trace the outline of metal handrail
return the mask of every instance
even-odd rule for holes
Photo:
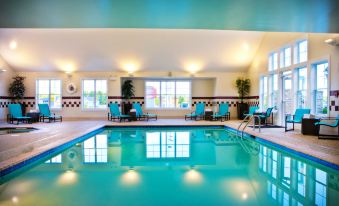
[[[237,129],[237,136],[239,136],[240,128],[241,130],[241,137],[243,137],[244,131],[248,125],[252,120],[254,120],[253,123],[253,130],[257,129],[256,128],[256,118],[258,121],[258,126],[259,132],[261,132],[261,128],[260,117],[259,115],[247,115],[244,119],[240,124]],[[241,129],[241,127],[245,122],[245,126]]]
[[[248,123],[252,120],[253,116],[254,115],[247,115],[240,124],[237,129],[237,136],[240,136],[238,134],[240,131],[241,126],[245,123],[246,123],[246,124],[242,131],[247,127]]]

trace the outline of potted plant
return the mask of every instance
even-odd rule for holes
[[[25,92],[25,88],[24,81],[25,77],[18,75],[14,77],[13,76],[13,81],[9,86],[8,92],[11,98],[15,101],[22,100],[24,97]],[[22,103],[18,102],[20,105],[21,103],[22,113],[24,116],[25,114],[25,105]]]
[[[131,108],[132,110],[132,104],[127,100],[129,100],[136,95],[133,93],[135,92],[134,85],[133,86],[133,81],[129,79],[128,79],[123,82],[121,90],[123,102],[122,100],[122,113],[124,114],[128,114],[130,110]]]
[[[240,103],[237,103],[237,113],[238,119],[243,119],[244,117],[244,112],[245,114],[248,110],[248,104],[243,101],[245,97],[249,95],[251,85],[250,83],[250,79],[238,78],[236,81],[236,86],[238,93],[239,97],[241,101]]]

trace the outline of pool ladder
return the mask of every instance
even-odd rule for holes
[[[258,129],[260,133],[261,131],[260,117],[257,115],[247,115],[240,124],[237,129],[237,136],[240,136],[239,133],[241,132],[241,137],[243,137],[244,131],[251,121],[253,122],[253,130],[257,129],[256,128],[256,124],[255,123],[257,118],[258,122]],[[245,124],[243,128],[240,128],[244,125],[242,124]]]

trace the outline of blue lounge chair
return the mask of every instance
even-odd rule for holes
[[[194,119],[197,120],[197,118],[204,119],[205,105],[205,103],[197,103],[195,111],[191,112],[190,114],[186,114],[185,116],[185,120],[187,120],[187,118],[192,119],[190,120]]]
[[[119,105],[116,103],[110,103],[109,106],[110,112],[108,114],[108,120],[113,121],[116,119],[120,121],[121,122],[122,120],[126,120],[127,118],[127,121],[130,117],[130,115],[121,114],[120,110],[119,109]]]
[[[265,125],[268,125],[268,119],[271,115],[272,113],[272,116],[271,123],[269,124],[273,125],[273,116],[272,112],[274,108],[275,107],[269,107],[271,108],[267,108],[266,112],[262,113],[263,114],[258,115],[260,119],[260,121],[264,120],[265,121]]]
[[[255,114],[255,112],[260,108],[256,106],[251,106],[250,105],[248,114],[244,114],[245,118],[243,119],[245,119],[249,116],[251,116]]]
[[[156,114],[144,113],[143,112],[140,104],[138,103],[133,103],[133,107],[136,111],[136,115],[137,119],[146,119],[148,121],[149,119],[153,119],[157,120],[157,116]]]
[[[216,120],[220,119],[221,121],[225,120],[229,120],[230,118],[229,106],[228,103],[222,103],[219,105],[219,109],[218,113],[213,114],[212,116],[212,120],[213,120],[217,119]]]
[[[20,104],[9,104],[8,106],[9,110],[8,119],[7,117],[9,123],[14,124],[15,119],[17,122],[18,125],[20,123],[18,122],[27,123],[31,123],[31,117],[25,116],[22,115],[22,111],[21,106]]]
[[[328,121],[320,121],[323,120],[333,120],[333,118],[322,119],[318,122],[315,123],[316,127],[317,125],[318,137],[320,139],[339,139],[339,116],[338,114],[336,118],[335,118],[333,123],[328,123]],[[338,127],[338,133],[337,135],[321,134],[320,133],[320,127],[323,126],[324,126],[333,128]],[[335,138],[332,137],[337,137]]]
[[[47,104],[38,104],[40,115],[40,121],[45,122],[45,119],[48,119],[48,122],[51,122],[51,120],[56,121],[61,121],[62,123],[62,116],[58,116],[54,114],[56,113],[51,114],[49,107],[49,105]]]
[[[285,132],[289,131],[293,131],[294,129],[294,124],[299,123],[297,124],[301,124],[303,116],[306,114],[310,114],[310,109],[296,109],[295,114],[293,115],[287,114],[285,117]],[[293,128],[289,130],[287,129],[288,123],[292,123],[293,124]]]

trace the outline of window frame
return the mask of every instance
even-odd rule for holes
[[[38,107],[39,101],[38,97],[39,93],[38,81],[43,80],[48,80],[49,82],[49,100],[49,104],[48,104],[51,111],[58,111],[62,110],[62,103],[63,89],[62,85],[63,85],[62,79],[56,78],[39,78],[35,81],[36,83],[35,88],[36,86],[35,97],[36,105],[36,109],[40,108]],[[51,80],[59,80],[60,82],[60,96],[61,100],[60,104],[60,108],[50,107],[51,93]]]
[[[299,67],[296,67],[294,70],[294,78],[295,78],[293,82],[295,91],[294,101],[295,103],[295,108],[299,108],[298,105],[298,96],[300,91],[305,91],[305,107],[303,108],[308,108],[309,106],[309,89],[310,91],[309,84],[310,79],[309,70],[309,66],[308,68],[307,64],[304,64]],[[301,90],[300,87],[299,83],[300,73],[300,69],[306,69],[306,90]]]
[[[144,96],[145,108],[148,110],[191,110],[192,108],[192,80],[190,79],[145,79],[144,84]],[[174,85],[174,98],[176,101],[177,96],[176,89],[176,82],[180,82],[181,81],[187,81],[189,84],[189,96],[188,94],[189,103],[187,108],[178,108],[175,101],[175,104],[173,108],[162,107],[161,104],[161,95],[162,97],[161,90],[161,82],[175,82]],[[160,84],[160,94],[159,92],[160,99],[159,97],[160,104],[159,108],[153,107],[148,107],[146,99],[147,97],[147,88],[146,86],[147,82],[159,82]]]
[[[316,60],[312,60],[314,61],[310,62],[311,73],[310,78],[311,86],[310,91],[311,89],[311,110],[314,115],[321,117],[328,117],[330,114],[330,109],[329,111],[330,103],[330,95],[331,81],[330,76],[331,78],[331,70],[330,59],[328,56],[327,58],[323,58]],[[327,113],[325,114],[321,114],[316,112],[316,99],[317,83],[317,79],[316,68],[315,66],[319,64],[324,64],[322,63],[326,63],[328,64],[328,68],[327,87]]]
[[[300,39],[295,41],[293,48],[293,53],[294,51],[293,58],[293,64],[296,65],[306,63],[309,61],[309,42],[307,38],[303,38],[305,39]],[[305,41],[307,42],[306,60],[301,62],[300,59],[300,44]]]
[[[260,108],[263,112],[264,111],[268,108],[270,103],[269,102],[270,89],[269,86],[269,76],[265,75],[261,76],[260,79]],[[266,78],[266,81],[267,93],[263,92],[265,91],[265,83],[264,79]],[[264,108],[264,101],[262,100],[266,99],[266,104],[267,104]],[[266,93],[266,98],[265,96]]]
[[[82,111],[102,111],[106,110],[108,106],[107,107],[108,101],[108,79],[106,78],[82,78],[81,81],[82,90],[81,93],[81,107]],[[94,98],[95,96],[94,103],[94,108],[84,108],[84,81],[86,80],[94,80]],[[105,108],[98,108],[96,104],[95,105],[96,99],[96,81],[99,80],[105,80],[106,82],[106,101],[107,103]]]
[[[287,68],[291,66],[292,66],[293,62],[293,57],[292,53],[293,47],[292,45],[286,45],[281,48],[280,47],[279,54],[279,66],[280,70],[282,68]],[[288,65],[286,65],[286,55],[285,51],[288,49],[290,49],[290,64]]]

